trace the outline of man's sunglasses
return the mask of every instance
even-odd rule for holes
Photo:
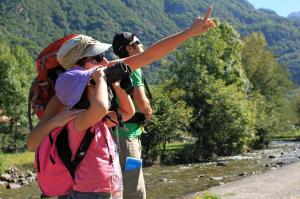
[[[135,47],[141,44],[142,43],[138,40],[136,40],[136,41],[130,44],[130,45]]]
[[[94,56],[93,59],[94,60],[98,63],[97,64],[101,63],[104,59],[104,55],[102,52],[101,54]]]

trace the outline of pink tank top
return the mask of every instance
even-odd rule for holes
[[[91,128],[91,131],[95,133],[94,139],[91,143],[84,158],[80,163],[78,167],[75,172],[75,182],[73,186],[73,190],[83,192],[108,192],[112,193],[120,191],[123,189],[122,182],[122,178],[120,165],[118,155],[116,151],[116,146],[113,140],[110,132],[105,124],[101,120]],[[74,129],[73,121],[68,123],[69,135],[69,142],[72,153],[73,154],[72,159],[74,159],[74,155],[78,148],[84,136],[85,131],[79,132]]]

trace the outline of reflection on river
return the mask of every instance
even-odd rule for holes
[[[221,157],[213,162],[187,165],[165,166],[157,166],[149,167],[144,169],[148,199],[171,199],[186,195],[190,193],[201,191],[213,186],[214,186],[242,178],[262,172],[268,169],[275,169],[286,164],[298,161],[300,157],[300,142],[273,142],[268,149],[256,151],[239,156]],[[40,198],[40,194],[37,184],[11,191],[11,190],[0,189],[0,198],[5,199],[11,199]]]

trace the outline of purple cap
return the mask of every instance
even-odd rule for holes
[[[70,109],[79,102],[84,91],[94,71],[97,67],[87,70],[85,70],[81,67],[75,67],[69,70],[68,70],[60,75],[59,76],[56,81],[55,88],[56,94],[58,98],[64,105],[66,109]]]

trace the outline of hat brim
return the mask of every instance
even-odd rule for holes
[[[65,72],[60,75],[59,76],[56,81],[55,88],[56,94],[59,100],[64,104],[65,108],[66,109],[70,109],[79,102],[84,91],[93,73],[98,67],[95,67],[88,70],[84,70],[84,69],[79,67],[75,67]]]
[[[111,44],[103,43],[102,43],[98,41],[95,41],[97,42],[93,45],[89,47],[88,48],[83,54],[81,57],[83,58],[84,57],[92,57],[100,54],[105,52],[106,51],[112,46]]]

